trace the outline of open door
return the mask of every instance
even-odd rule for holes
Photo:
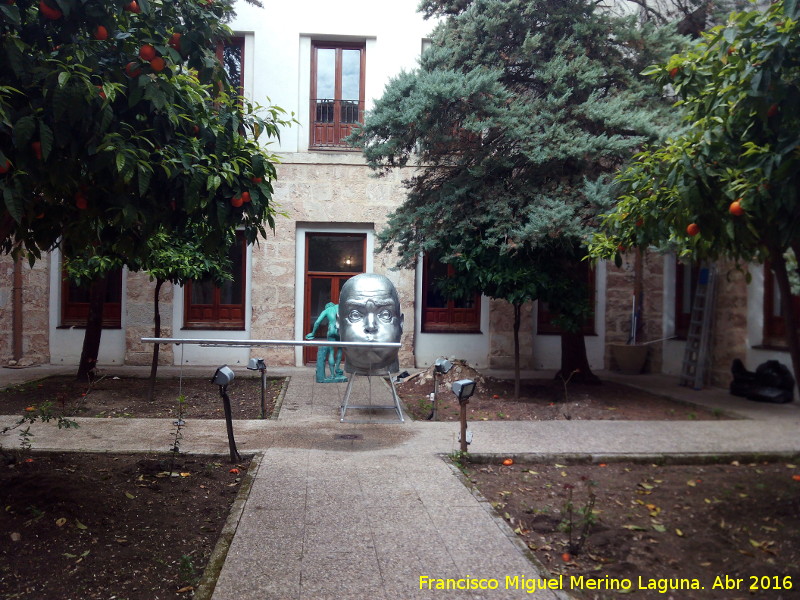
[[[338,304],[340,291],[345,281],[357,274],[365,272],[366,234],[341,233],[307,233],[306,238],[306,262],[303,328],[302,337],[311,332],[314,323],[329,301]],[[317,347],[305,347],[303,357],[305,364],[316,362]],[[320,324],[314,339],[327,339],[327,324]]]

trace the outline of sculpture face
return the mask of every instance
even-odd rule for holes
[[[404,318],[400,311],[399,297],[393,284],[384,276],[370,273],[357,275],[346,282],[340,293],[338,314],[337,318],[341,340],[353,342],[400,342]],[[346,348],[345,353],[345,368],[348,372],[371,373],[382,371],[396,372],[398,348]]]

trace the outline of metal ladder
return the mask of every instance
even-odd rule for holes
[[[715,292],[716,290],[715,271],[713,267],[701,267],[699,274],[691,313],[690,322],[680,379],[680,385],[691,386],[696,390],[702,389],[707,377],[710,365],[710,352]]]

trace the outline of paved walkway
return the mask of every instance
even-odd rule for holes
[[[394,416],[390,411],[351,411],[347,416],[373,421],[368,423],[339,423],[339,410],[345,384],[315,384],[312,369],[271,370],[270,374],[291,375],[278,420],[234,422],[239,451],[259,454],[251,490],[230,524],[235,533],[213,593],[213,600],[366,599],[452,598],[497,599],[532,597],[523,586],[535,584],[540,575],[507,525],[494,516],[487,502],[471,492],[440,456],[458,449],[458,423],[384,422]],[[470,453],[538,458],[576,456],[602,461],[631,456],[712,454],[717,455],[800,454],[800,407],[795,403],[780,405],[752,403],[716,389],[696,391],[677,386],[674,379],[660,376],[627,377],[604,372],[604,376],[676,398],[726,410],[743,419],[730,421],[635,422],[617,421],[481,422],[469,424],[474,436]],[[170,446],[172,425],[167,419],[79,419],[82,428],[63,432],[49,426],[35,428],[34,448],[109,451],[164,451]],[[187,452],[228,454],[224,421],[188,420],[181,446]],[[436,591],[436,579],[497,580],[498,590]],[[380,380],[373,380],[371,391],[363,381],[356,392],[356,403],[389,403],[389,391]],[[13,371],[0,368],[0,387],[51,372],[46,368]],[[567,598],[560,590],[537,590],[533,598]],[[240,377],[231,385],[257,384]],[[0,443],[15,444],[5,436]],[[0,417],[0,426],[12,419]]]

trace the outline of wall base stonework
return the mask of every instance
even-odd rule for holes
[[[4,282],[0,288],[0,359],[0,364],[7,365],[16,359],[17,366],[28,366],[36,364],[45,364],[50,361],[49,348],[49,298],[50,292],[48,255],[43,256],[31,268],[26,260],[21,261],[22,287],[22,322],[17,325],[21,328],[22,356],[14,357],[14,332],[13,301],[14,261],[11,256],[3,255],[0,259],[0,280]]]

